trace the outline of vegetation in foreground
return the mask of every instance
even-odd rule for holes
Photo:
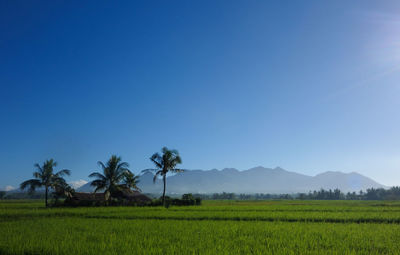
[[[57,208],[45,209],[40,201],[12,201],[0,202],[0,254],[194,254],[362,254],[398,254],[400,249],[400,202],[364,201],[300,201],[207,201],[201,206],[177,207],[173,206],[168,209],[161,207],[137,207]]]
[[[98,165],[102,168],[102,172],[94,172],[89,175],[90,178],[97,178],[89,184],[95,188],[93,192],[103,191],[102,195],[104,202],[97,205],[130,205],[132,201],[128,201],[131,193],[140,191],[137,185],[139,182],[139,176],[136,176],[130,171],[128,163],[122,161],[121,157],[113,154],[110,159],[105,163],[98,161]],[[55,201],[54,205],[59,205],[59,199],[64,197],[67,204],[74,199],[75,191],[66,181],[63,177],[72,173],[67,168],[56,173],[54,169],[57,165],[53,158],[45,161],[42,166],[37,163],[34,165],[37,170],[33,173],[34,179],[30,179],[20,184],[20,190],[28,189],[31,195],[37,188],[44,188],[45,192],[45,207],[49,206],[48,200],[50,191]],[[162,206],[169,206],[171,202],[166,203],[166,177],[168,173],[174,173],[183,172],[184,170],[175,167],[183,162],[177,150],[171,150],[166,147],[162,147],[162,155],[155,153],[149,158],[155,165],[156,169],[147,169],[142,171],[151,171],[155,173],[153,181],[155,182],[159,176],[162,176],[163,181]],[[177,202],[176,199],[171,203],[177,205],[192,205],[192,203],[186,203],[188,199],[183,198],[182,201]],[[0,200],[7,194],[0,192]],[[140,203],[143,205],[156,205],[153,203]],[[193,204],[199,204],[193,197]],[[97,197],[91,202],[96,202]],[[84,201],[86,206],[88,201]],[[75,203],[75,205],[80,205],[80,203]],[[133,202],[136,206],[137,201]]]

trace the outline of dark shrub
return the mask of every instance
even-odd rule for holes
[[[194,199],[193,195],[190,193],[186,194],[183,194],[182,196],[182,200],[190,200]]]
[[[201,205],[201,198],[194,198],[192,194],[184,194],[181,199],[177,198],[175,198],[173,199],[167,196],[165,198],[165,204],[167,208],[172,205],[177,206],[186,206]],[[152,206],[162,206],[162,198],[160,198],[152,201],[149,205]]]

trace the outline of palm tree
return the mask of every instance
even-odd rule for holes
[[[139,182],[139,177],[138,175],[134,175],[131,171],[127,170],[124,177],[124,184],[128,190],[134,190],[141,191],[139,187],[137,185]]]
[[[55,203],[57,203],[58,199],[62,197],[69,198],[69,199],[72,198],[72,197],[75,192],[75,191],[69,184],[64,181],[59,181],[61,182],[57,182],[54,188],[54,190],[53,195],[55,199]]]
[[[34,192],[36,188],[45,187],[45,202],[46,208],[48,205],[48,196],[49,188],[55,189],[57,185],[61,183],[65,183],[63,176],[69,176],[71,172],[70,170],[64,169],[54,174],[54,168],[58,164],[52,159],[45,161],[41,167],[38,163],[35,164],[36,170],[33,175],[36,179],[31,179],[24,182],[20,184],[21,191],[29,187],[29,192]]]
[[[176,173],[185,171],[182,169],[177,169],[176,167],[177,165],[182,163],[181,157],[179,156],[179,152],[176,150],[170,150],[166,147],[162,147],[162,156],[158,153],[154,153],[150,158],[151,161],[155,164],[156,168],[157,169],[147,169],[155,172],[154,179],[153,177],[153,182],[156,182],[158,176],[162,176],[163,182],[163,189],[162,202],[165,207],[166,178],[166,176],[168,172]]]
[[[102,173],[94,172],[88,176],[91,178],[98,178],[91,182],[91,186],[96,187],[94,193],[100,190],[104,190],[105,194],[105,199],[109,200],[119,191],[123,190],[125,186],[121,183],[124,179],[129,166],[128,162],[122,162],[122,158],[115,155],[112,155],[110,159],[105,164],[100,161],[99,160],[98,165],[102,168]]]

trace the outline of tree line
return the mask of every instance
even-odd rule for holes
[[[95,188],[94,192],[103,191],[106,201],[110,201],[118,196],[121,192],[128,191],[141,191],[138,187],[139,177],[130,171],[128,163],[122,161],[121,157],[112,154],[110,159],[105,163],[98,161],[98,165],[101,167],[101,172],[94,172],[89,175],[90,178],[96,178],[89,184]],[[32,193],[39,188],[43,188],[45,195],[45,207],[49,206],[48,199],[50,194],[57,200],[60,198],[71,198],[76,191],[65,181],[64,177],[71,175],[71,170],[65,169],[56,172],[57,162],[52,159],[46,161],[41,165],[37,163],[33,166],[37,169],[33,173],[33,179],[26,180],[20,184],[20,190],[27,190]],[[166,177],[168,173],[175,173],[184,171],[175,167],[183,162],[177,150],[171,150],[166,147],[162,147],[161,154],[155,152],[150,158],[151,162],[155,165],[156,168],[146,169],[141,172],[146,172],[150,171],[155,173],[153,182],[155,182],[160,175],[163,182],[163,188],[162,203],[165,207]],[[2,198],[6,193],[1,193]]]
[[[192,196],[203,198],[201,199],[216,200],[258,200],[281,199],[288,199],[292,200],[296,199],[303,200],[400,200],[400,187],[392,187],[388,189],[378,188],[370,188],[365,191],[353,192],[343,192],[338,189],[331,189],[327,190],[323,189],[312,191],[305,193],[283,194],[270,194],[266,193],[244,194],[240,194],[224,192],[220,193],[208,194],[195,194]]]

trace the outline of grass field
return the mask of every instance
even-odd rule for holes
[[[189,207],[171,207],[167,209],[159,207],[110,207],[88,208],[44,208],[41,201],[1,201],[0,206],[0,254],[400,254],[400,202],[364,201],[258,201],[254,202],[234,201],[204,201],[204,205]]]

